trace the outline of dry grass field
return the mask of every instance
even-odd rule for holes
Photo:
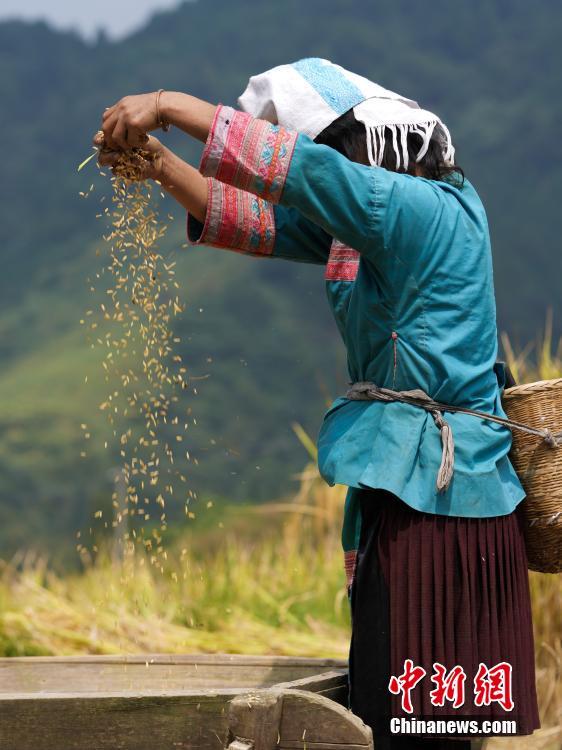
[[[300,488],[294,497],[257,506],[235,506],[223,508],[207,523],[203,535],[189,529],[172,543],[164,573],[139,556],[125,561],[108,546],[79,573],[58,576],[45,561],[28,551],[0,563],[0,655],[71,654],[108,654],[144,652],[225,652],[319,656],[347,658],[349,618],[340,541],[344,487],[329,488],[320,480],[313,459],[300,476]],[[537,680],[543,729],[528,738],[488,740],[487,749],[553,750],[562,746],[562,594],[559,576],[531,573],[536,649]],[[554,377],[562,373],[561,350],[554,354],[547,335],[538,366],[531,370],[524,356],[514,356],[507,340],[503,342],[518,382]],[[315,450],[298,426],[295,430],[310,454]]]

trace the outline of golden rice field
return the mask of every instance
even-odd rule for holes
[[[163,574],[138,553],[134,561],[121,559],[117,549],[107,548],[80,572],[61,577],[30,550],[0,564],[0,655],[71,654],[107,654],[145,652],[224,652],[321,656],[347,658],[349,631],[349,616],[340,540],[344,487],[328,488],[319,477],[313,461],[303,470],[295,496],[259,506],[234,506],[209,510],[203,533],[198,534],[195,522],[173,542]],[[543,728],[527,739],[491,739],[486,746],[490,750],[505,748],[554,750],[562,745],[562,589],[559,576],[531,573],[536,649],[537,682]],[[518,382],[556,377],[562,374],[562,346],[554,354],[547,325],[547,335],[539,348],[539,365],[531,370],[527,352],[515,356],[506,338],[502,342]],[[315,450],[298,426],[296,432],[311,454]]]

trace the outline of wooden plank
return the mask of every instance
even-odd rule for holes
[[[80,697],[56,697],[45,699],[7,700],[2,702],[0,714],[0,748],[6,750],[224,750],[228,724],[227,717],[228,701],[234,695],[226,693],[205,695],[186,695],[148,696],[130,695],[115,697],[84,696]]]
[[[171,655],[147,654],[123,657],[105,656],[73,657],[25,657],[0,659],[0,702],[14,693],[63,692],[74,694],[97,691],[101,694],[134,689],[139,691],[170,690],[183,690],[195,688],[238,687],[245,689],[253,687],[268,687],[278,683],[291,681],[314,675],[336,665],[341,666],[341,660],[312,659],[294,657],[246,656],[223,654]]]
[[[78,665],[56,664],[32,665],[20,664],[0,667],[0,701],[14,693],[65,692],[74,694],[84,692],[96,692],[103,693],[130,690],[162,690],[173,689],[180,690],[196,688],[238,687],[244,689],[255,687],[269,687],[280,681],[303,677],[303,670],[298,668],[247,666],[197,668],[197,665],[177,665],[171,666],[151,664]]]
[[[3,701],[0,716],[0,747],[4,750],[155,750],[189,749],[194,750],[223,750],[234,733],[228,734],[229,700],[248,705],[248,694],[237,694],[236,689],[224,689],[216,692],[175,694],[141,695],[133,693],[102,697],[92,694],[75,697],[53,695],[46,697],[31,697],[27,695],[19,699]],[[283,695],[278,707],[281,717],[275,714],[263,731],[279,726],[280,742],[277,750],[352,750],[372,750],[371,730],[349,711],[322,696],[304,691],[266,689],[250,692],[253,707],[259,699],[265,706],[272,693]],[[237,736],[263,739],[261,734],[251,735],[260,727],[259,722],[252,726],[250,717],[245,716],[246,724],[233,724]]]
[[[293,689],[289,689],[284,692],[283,703],[283,711],[280,731],[281,735],[280,750],[292,750],[296,748],[322,750],[328,750],[334,746],[342,748],[359,747],[368,750],[373,750],[372,731],[361,719],[339,704],[315,693]]]
[[[231,750],[318,750],[373,750],[372,730],[350,711],[336,703],[318,694],[302,690],[287,688],[271,688],[266,690],[248,692],[234,698],[229,709],[229,728],[226,749]],[[262,745],[259,744],[256,729],[261,720],[261,715],[252,713],[254,706],[275,694],[277,712],[268,726],[270,731]],[[279,738],[275,743],[274,728],[278,724]],[[282,706],[280,723],[277,717],[278,711]]]
[[[51,663],[137,663],[141,664],[151,659],[158,663],[177,664],[193,663],[204,664],[257,664],[269,666],[276,665],[301,665],[313,667],[318,666],[340,668],[347,664],[347,660],[327,658],[289,656],[275,655],[261,655],[218,653],[169,654],[157,652],[153,653],[147,653],[123,655],[102,655],[11,657],[0,658],[0,662]]]
[[[274,685],[275,688],[299,689],[314,692],[334,701],[347,708],[348,700],[349,687],[348,678],[348,670],[334,670]]]
[[[324,695],[336,696],[343,691],[347,694],[347,662],[340,660],[220,654],[174,655],[141,654],[132,656],[48,657],[25,657],[0,660],[0,750],[142,750],[223,749],[228,736],[228,703],[242,693],[248,694],[247,682],[266,702],[272,700],[268,685],[275,684],[274,692],[283,693],[283,703],[269,705],[273,713],[260,736],[257,724],[253,727],[262,744],[271,740],[267,733],[276,722],[286,729],[283,747],[288,749],[328,750],[348,748],[369,750],[360,720]],[[343,719],[352,725],[336,733],[332,724]],[[328,730],[313,729],[318,723]],[[311,698],[303,706],[303,695]]]
[[[246,745],[247,750],[275,750],[278,745],[279,732],[283,703],[283,691],[271,689],[248,694],[240,695],[230,701],[228,717],[228,735],[226,747],[230,750],[243,750],[243,746]]]

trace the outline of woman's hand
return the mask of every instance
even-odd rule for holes
[[[146,136],[140,147],[141,153],[137,148],[133,153],[130,146],[126,150],[112,148],[108,145],[103,131],[98,131],[94,137],[93,144],[100,149],[98,160],[100,166],[111,168],[114,174],[121,174],[131,179],[139,181],[149,179],[160,180],[164,170],[164,162],[169,151],[158,139],[152,136]]]
[[[145,94],[126,96],[103,112],[103,121],[102,128],[106,145],[115,150],[125,150],[135,147],[144,146],[146,134],[159,127],[157,102],[158,92]]]
[[[199,221],[204,223],[206,216],[208,192],[207,178],[203,177],[198,170],[185,162],[166,147],[156,138],[146,134],[160,125],[156,112],[156,94],[126,97],[105,112],[102,130],[97,133],[93,140],[94,145],[99,148],[98,163],[111,168],[114,174],[137,180],[154,179]],[[160,99],[160,115],[165,121],[177,126],[189,135],[204,142],[207,138],[216,110],[216,106],[185,94],[174,92],[162,92]],[[147,152],[147,158],[139,161],[138,157]]]
[[[192,96],[178,92],[162,91],[158,100],[158,92],[125,97],[104,112],[102,128],[106,144],[114,150],[125,150],[143,145],[147,133],[161,126],[165,122],[176,126],[191,136],[205,143],[216,110],[216,106]],[[161,121],[157,120],[160,115]]]

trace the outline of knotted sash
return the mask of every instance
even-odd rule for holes
[[[454,439],[452,429],[443,416],[443,412],[461,413],[473,415],[485,420],[501,424],[512,430],[517,429],[541,437],[549,447],[559,447],[562,443],[562,433],[554,434],[548,429],[535,428],[509,419],[459,406],[450,405],[435,401],[421,389],[398,391],[378,386],[370,381],[361,381],[352,383],[344,398],[351,400],[369,400],[387,402],[392,402],[396,401],[413,405],[422,408],[431,413],[440,432],[442,445],[442,456],[436,483],[438,492],[445,492],[449,486],[454,472]]]

